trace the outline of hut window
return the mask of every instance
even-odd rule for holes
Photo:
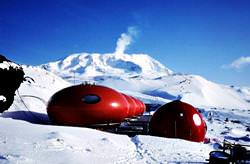
[[[99,96],[92,94],[87,95],[83,96],[81,100],[85,103],[90,104],[95,104],[99,102],[101,101],[99,100],[101,100]]]
[[[199,115],[198,114],[194,114],[193,116],[193,120],[196,126],[200,126],[201,124],[201,119]]]

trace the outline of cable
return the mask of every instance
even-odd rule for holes
[[[30,114],[37,120],[39,120],[39,122],[44,124],[48,124],[48,122],[38,117],[34,114],[32,113],[34,112],[30,111],[28,107],[22,98],[23,97],[30,97],[38,99],[44,103],[46,106],[47,102],[45,100],[39,97],[31,95],[20,95],[19,91],[17,88],[17,93],[22,103]]]
[[[22,97],[30,97],[38,99],[44,103],[46,105],[47,105],[47,101],[46,101],[43,99],[37,96],[31,95],[19,95]]]

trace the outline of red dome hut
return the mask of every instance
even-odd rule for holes
[[[52,96],[47,107],[47,112],[49,117],[54,123],[63,125],[78,126],[85,126],[97,124],[115,123],[122,122],[127,116],[129,111],[128,107],[128,103],[125,97],[120,93],[110,88],[102,86],[96,85],[92,85],[86,84],[88,85],[79,85],[73,86],[63,89]]]
[[[194,107],[189,104],[177,100],[172,102],[171,102],[164,105],[159,108],[153,115],[150,121],[150,125],[149,127],[150,133],[151,135],[164,137],[171,138],[179,138],[188,140],[196,142],[203,142],[205,137],[206,129],[206,124],[201,115]]]

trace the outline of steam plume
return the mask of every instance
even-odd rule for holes
[[[128,27],[128,29],[126,33],[122,33],[116,44],[117,44],[115,52],[117,54],[124,54],[125,51],[128,45],[130,45],[133,40],[133,36],[134,38],[137,34],[137,30],[136,27],[135,27],[131,26],[133,27]]]

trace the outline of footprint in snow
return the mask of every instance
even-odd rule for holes
[[[58,132],[50,132],[49,134],[48,132],[47,139],[51,139],[58,138],[60,136]]]
[[[7,160],[8,164],[10,161],[10,163],[14,162],[15,163],[20,163],[31,162],[30,159],[27,158],[23,156],[15,154],[9,154],[5,155],[4,157],[2,156],[0,156],[4,159],[2,160]],[[2,162],[1,159],[0,157],[0,162]]]
[[[101,142],[102,141],[106,142],[109,141],[109,139],[104,137],[105,138],[101,138]]]

